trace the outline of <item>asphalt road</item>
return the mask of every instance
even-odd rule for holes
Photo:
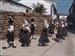
[[[41,47],[37,46],[38,42],[39,36],[36,36],[37,39],[36,40],[32,40],[30,47],[23,47],[19,46],[22,44],[17,41],[19,40],[15,40],[15,46],[16,44],[17,48],[11,48],[3,50],[2,47],[3,46],[7,46],[6,41],[7,40],[1,40],[0,43],[1,44],[0,47],[0,53],[1,55],[12,56],[75,56],[75,34],[68,32],[68,36],[64,38],[67,38],[65,40],[61,40],[60,43],[57,43],[53,40],[51,39],[55,37],[54,35],[52,38],[50,38],[49,37],[50,41],[49,45],[45,47]]]

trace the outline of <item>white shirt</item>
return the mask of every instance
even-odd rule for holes
[[[62,23],[61,27],[65,27],[64,23],[63,25]]]
[[[30,32],[31,32],[30,27],[28,26],[24,27]]]
[[[48,20],[44,20],[44,23],[47,28],[49,27],[49,25],[47,21]]]
[[[15,26],[11,25],[10,26],[8,29],[10,32],[14,31],[14,27]]]

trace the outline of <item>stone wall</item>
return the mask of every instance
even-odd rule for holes
[[[27,21],[30,22],[30,19],[34,18],[36,25],[36,29],[35,34],[40,34],[41,32],[42,27],[44,24],[44,19],[47,19],[49,23],[50,20],[51,22],[51,17],[47,15],[40,15],[36,13],[32,14],[34,13],[26,14],[28,13],[21,13],[7,12],[1,12],[1,15],[0,13],[2,20],[3,18],[2,24],[3,22],[2,29],[3,27],[2,31],[2,35],[3,37],[1,38],[5,38],[5,37],[7,30],[9,24],[8,23],[9,16],[13,16],[14,21],[15,31],[14,33],[16,33],[15,36],[16,38],[18,35],[18,31],[20,30],[20,26],[24,23],[23,19],[29,20]]]

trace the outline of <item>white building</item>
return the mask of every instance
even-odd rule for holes
[[[60,14],[59,17],[61,19],[66,19],[67,18],[67,14]]]
[[[29,8],[30,6],[33,10],[33,4],[37,4],[38,1],[41,5],[42,3],[46,9],[46,13],[44,14],[50,15],[51,13],[51,9],[52,1],[50,2],[48,2],[44,0],[19,0],[21,1],[17,1],[20,3],[28,6]]]
[[[59,14],[59,19],[66,19],[68,15],[67,13],[68,13],[67,11],[68,11],[68,9],[71,4],[69,4],[70,3],[70,1],[72,2],[71,0],[44,0],[50,3],[52,1],[52,4],[54,4],[57,10],[57,14]],[[52,14],[52,17],[54,20],[57,17],[53,12],[55,12],[53,11],[53,8],[51,8],[52,9],[52,11],[51,11],[52,13],[51,14]],[[67,4],[64,3],[67,3]],[[63,7],[61,8],[61,7]],[[65,4],[65,5],[64,4]],[[67,4],[68,4],[68,5]],[[69,5],[69,6],[68,5]],[[61,6],[61,7],[60,6]],[[66,7],[66,8],[65,8]],[[62,9],[63,8],[63,9]],[[65,8],[65,9],[64,8]]]
[[[18,12],[22,12],[26,13],[28,10],[30,12],[32,9],[29,7],[25,5],[18,3],[14,1],[0,1],[0,10],[3,11],[7,11]]]
[[[56,4],[55,0],[43,0],[49,3],[51,3],[51,4],[50,8],[51,6],[50,10],[51,14],[53,20],[57,18],[57,15],[56,15],[54,10],[56,9],[57,5],[57,2]],[[55,7],[55,8],[54,8],[54,7]]]

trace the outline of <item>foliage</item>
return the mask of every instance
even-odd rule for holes
[[[36,12],[40,14],[46,13],[46,9],[43,4],[37,3],[38,4],[33,4],[33,12]]]

